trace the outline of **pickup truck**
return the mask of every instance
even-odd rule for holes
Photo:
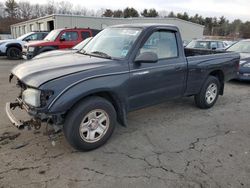
[[[23,46],[23,55],[24,59],[31,59],[37,55],[46,52],[54,50],[67,49],[71,48],[76,45],[78,44],[87,38],[95,36],[100,30],[91,29],[87,28],[65,28],[61,29],[57,29],[52,31],[41,41],[31,42]]]
[[[20,88],[20,93],[15,101],[6,104],[6,113],[10,120],[16,127],[33,126],[37,128],[46,123],[56,130],[61,129],[69,143],[75,148],[82,151],[94,149],[102,145],[109,139],[113,132],[117,122],[124,126],[128,124],[126,118],[129,112],[175,98],[187,96],[194,96],[196,105],[202,109],[211,108],[216,102],[219,95],[223,95],[225,82],[237,77],[240,57],[238,53],[207,50],[189,49],[184,49],[178,28],[172,25],[139,24],[135,25],[120,25],[107,28],[94,37],[83,49],[75,53],[30,60],[34,63],[27,62],[16,66],[10,75],[10,81],[15,77]],[[32,117],[29,121],[19,121],[13,113],[16,107],[23,109]]]

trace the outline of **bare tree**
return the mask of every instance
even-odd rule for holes
[[[72,14],[72,12],[73,4],[68,1],[61,1],[57,3],[57,7],[58,7],[57,13],[62,14]]]
[[[0,4],[0,18],[6,17],[5,16],[5,12],[4,5],[1,1]]]
[[[46,13],[47,15],[54,14],[57,12],[56,6],[56,2],[55,4],[54,0],[48,0],[47,4],[46,5]]]
[[[78,15],[82,15],[86,16],[87,14],[87,9],[84,7],[80,5],[76,5],[78,6],[75,6],[73,10],[73,14]]]
[[[27,20],[32,18],[32,15],[33,7],[29,2],[25,1],[22,1],[18,3],[18,16],[19,18]]]
[[[36,4],[32,5],[32,14],[31,12],[32,18],[42,17],[45,16],[47,11],[46,10],[47,6],[45,5]]]

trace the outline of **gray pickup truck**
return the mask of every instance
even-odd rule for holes
[[[111,136],[118,121],[123,126],[127,125],[126,117],[129,112],[175,98],[187,96],[194,96],[195,102],[198,107],[205,109],[212,107],[215,103],[219,95],[223,94],[225,82],[237,77],[240,57],[238,53],[191,49],[184,49],[178,28],[170,25],[142,24],[136,25],[120,25],[107,28],[94,37],[82,50],[73,53],[35,59],[17,66],[13,69],[9,79],[16,78],[20,92],[15,102],[6,104],[6,112],[11,122],[17,127],[31,126],[38,128],[45,123],[57,129],[62,129],[67,140],[73,147],[79,150],[91,150],[103,145]],[[21,121],[16,118],[13,111],[17,107],[25,110],[31,116],[30,120]]]

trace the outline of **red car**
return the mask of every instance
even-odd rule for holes
[[[86,28],[73,28],[69,29],[57,29],[52,31],[41,41],[31,42],[23,46],[23,54],[25,59],[31,59],[37,55],[41,53],[53,50],[71,48],[85,39],[89,37],[92,37],[96,35],[99,31],[99,30],[92,29]]]

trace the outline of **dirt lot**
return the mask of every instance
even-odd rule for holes
[[[129,126],[126,128],[118,126],[109,142],[104,146],[94,151],[82,153],[74,150],[69,146],[61,134],[53,147],[47,136],[43,135],[44,128],[35,134],[30,130],[19,131],[10,124],[5,114],[4,109],[5,102],[15,99],[18,91],[13,83],[9,85],[8,80],[9,70],[21,61],[10,61],[0,58],[0,101],[1,106],[0,117],[1,121],[0,134],[0,187],[100,187],[204,187],[250,187],[250,87],[250,83],[231,82],[226,85],[224,97],[220,97],[215,107],[209,110],[200,110],[194,106],[192,97],[166,103],[129,114],[128,118]],[[7,131],[11,137],[7,138],[3,137]],[[18,144],[26,145],[24,147],[17,149]]]

